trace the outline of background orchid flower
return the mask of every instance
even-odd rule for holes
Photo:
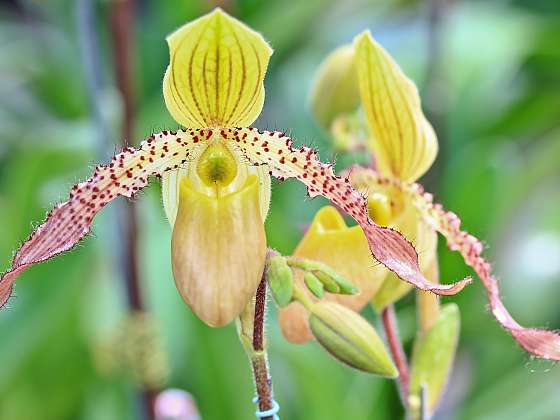
[[[153,134],[136,149],[128,147],[114,157],[110,163],[96,168],[91,178],[73,187],[68,200],[57,205],[15,253],[11,267],[0,278],[0,305],[4,305],[10,296],[14,281],[27,268],[71,249],[90,231],[92,221],[97,212],[118,196],[132,197],[146,185],[150,176],[164,176],[163,197],[166,214],[173,228],[172,249],[173,271],[176,284],[185,301],[202,320],[213,326],[225,325],[240,313],[255,293],[265,263],[266,243],[263,225],[267,212],[270,193],[269,174],[281,179],[294,178],[305,184],[310,197],[322,195],[356,220],[365,234],[369,248],[377,260],[399,276],[420,289],[448,295],[458,292],[471,280],[467,279],[448,285],[432,284],[421,272],[415,250],[397,231],[376,225],[368,216],[366,199],[351,186],[348,180],[334,175],[332,166],[320,162],[315,151],[307,147],[295,148],[283,132],[261,131],[248,127],[259,115],[264,99],[263,79],[272,50],[260,35],[220,10],[216,10],[184,26],[169,36],[170,62],[163,82],[165,102],[173,117],[187,128]]]
[[[355,38],[352,46],[342,47],[327,58],[321,69],[314,89],[315,95],[325,90],[325,83],[346,87],[350,93],[352,84],[359,87],[361,106],[369,132],[367,144],[375,160],[374,169],[355,166],[347,171],[353,186],[367,195],[370,216],[379,223],[395,227],[413,240],[420,253],[421,268],[425,276],[436,282],[438,278],[436,251],[436,232],[444,236],[450,249],[460,252],[466,264],[473,268],[486,288],[492,314],[526,351],[541,358],[560,360],[560,335],[550,331],[522,327],[512,318],[500,299],[497,279],[491,274],[491,265],[482,257],[483,246],[480,240],[460,229],[460,218],[432,202],[432,197],[415,181],[429,169],[437,153],[437,139],[433,129],[422,113],[418,92],[413,82],[407,78],[392,58],[371,36],[369,32],[364,32]],[[398,298],[410,288],[406,285],[402,286],[389,272],[373,295],[373,303],[378,309]],[[305,321],[293,303],[282,315],[281,320],[284,334],[293,341],[307,340]],[[304,245],[312,239],[315,244],[330,248],[341,242],[343,235],[319,238],[314,228],[322,210],[294,253],[304,258],[309,251]],[[318,120],[329,129],[355,111],[352,101],[348,100],[331,113],[319,108]],[[379,275],[368,273],[369,267],[363,267],[362,272],[357,268],[346,268],[347,275],[359,288],[366,281],[379,284]],[[333,255],[320,256],[316,251],[316,258],[339,270],[351,262],[339,260]],[[350,295],[344,303],[355,309],[363,306],[364,298]],[[356,235],[352,245],[345,245],[359,251],[364,239]],[[351,61],[351,65],[331,64],[340,59]],[[341,233],[347,228],[339,224],[337,228]],[[361,264],[359,256],[352,263]]]

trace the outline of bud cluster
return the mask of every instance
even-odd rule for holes
[[[396,377],[398,373],[383,342],[372,325],[367,322],[361,315],[334,302],[322,301],[325,293],[350,295],[358,293],[358,289],[349,281],[324,263],[306,259],[276,255],[269,258],[267,265],[267,279],[274,298],[278,306],[285,307],[291,304],[301,304],[306,309],[311,332],[319,344],[340,362],[358,370],[386,377]],[[294,280],[294,269],[303,271],[303,285],[298,285]],[[317,299],[311,302],[303,286]]]

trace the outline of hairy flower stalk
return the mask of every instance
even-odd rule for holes
[[[248,127],[259,115],[264,99],[263,78],[272,51],[261,35],[217,9],[211,13],[184,26],[168,37],[171,59],[164,80],[164,95],[168,108],[177,121],[189,128],[153,134],[136,149],[127,147],[108,164],[97,166],[91,178],[73,187],[68,200],[56,206],[14,255],[11,268],[2,275],[0,282],[0,305],[4,305],[10,295],[14,281],[27,268],[71,249],[89,232],[93,218],[102,208],[118,196],[132,197],[147,185],[150,176],[164,176],[163,195],[166,213],[174,230],[172,248],[174,278],[181,294],[195,313],[209,325],[218,326],[227,324],[241,313],[257,289],[265,260],[262,225],[266,216],[270,198],[269,175],[281,179],[294,178],[306,185],[310,197],[323,196],[356,220],[364,232],[368,248],[377,260],[403,280],[420,289],[444,295],[455,294],[469,282],[468,278],[453,284],[433,284],[423,275],[413,246],[394,229],[379,226],[369,218],[366,198],[352,187],[349,180],[335,175],[330,164],[322,164],[313,148],[293,146],[291,139],[281,132],[262,131]]]
[[[274,404],[272,385],[272,379],[269,371],[267,349],[266,351],[265,323],[267,296],[267,270],[263,270],[262,279],[257,289],[255,296],[243,311],[238,319],[237,324],[238,335],[251,364],[256,392],[256,402],[258,405],[259,411],[264,412],[272,409]],[[268,252],[269,257],[267,264],[274,254],[273,250]],[[273,420],[273,416],[263,418],[269,420]]]

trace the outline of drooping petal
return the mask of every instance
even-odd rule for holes
[[[383,281],[388,272],[382,265],[372,263],[371,254],[366,238],[359,226],[348,227],[339,213],[334,207],[327,206],[318,211],[311,225],[293,253],[294,257],[300,257],[323,262],[352,282],[360,291],[354,295],[325,294],[323,300],[334,301],[355,311],[360,311],[368,303]],[[279,319],[283,334],[291,342],[300,343],[313,339],[307,322],[308,314],[299,303],[293,303],[280,310]],[[316,300],[303,284],[303,274],[297,271],[295,280],[311,300]]]
[[[423,114],[417,89],[413,82],[407,78],[398,65],[382,47],[372,38],[370,32],[366,31],[355,38],[354,42],[357,71],[363,107],[371,130],[371,142],[379,172],[387,176],[394,176],[404,181],[415,181],[427,171],[435,159],[438,148],[437,138],[432,127]]]
[[[515,321],[505,307],[501,300],[498,282],[491,272],[491,265],[482,255],[484,247],[480,240],[461,229],[461,221],[456,214],[444,210],[440,204],[434,204],[432,195],[424,192],[423,187],[418,184],[406,184],[394,179],[380,177],[376,172],[368,169],[359,170],[360,177],[369,178],[368,182],[372,183],[376,182],[380,185],[386,185],[391,183],[408,195],[426,222],[446,238],[448,247],[452,250],[460,253],[467,265],[471,266],[481,280],[486,289],[491,311],[500,325],[508,331],[525,350],[537,357],[554,360],[560,360],[560,334],[542,329],[526,328]]]
[[[10,295],[13,283],[19,274],[32,265],[49,259],[72,248],[89,232],[94,215],[117,196],[131,197],[147,185],[149,176],[162,175],[165,171],[177,168],[199,153],[199,146],[212,136],[212,130],[181,130],[177,132],[164,131],[153,135],[141,144],[138,149],[126,148],[114,157],[110,164],[98,166],[90,179],[78,184],[72,188],[68,201],[58,204],[48,215],[46,219],[21,246],[14,256],[11,268],[0,277],[0,306],[4,305]]]
[[[491,272],[491,266],[482,255],[484,247],[481,240],[460,229],[461,221],[455,213],[445,211],[441,205],[433,204],[431,195],[423,192],[422,186],[416,184],[406,186],[415,199],[415,203],[425,219],[429,223],[446,238],[448,246],[451,250],[459,252],[463,257],[467,265],[473,268],[485,286],[490,304],[491,311],[497,320],[519,343],[525,350],[534,355],[545,359],[560,360],[560,335],[551,331],[523,327],[514,320],[501,301],[498,282]]]
[[[272,50],[261,35],[217,8],[212,12],[180,28],[167,38],[170,50],[170,63],[165,75],[163,85],[164,96],[168,110],[178,123],[193,128],[247,126],[255,121],[262,109],[264,98],[263,80]]]
[[[173,272],[176,284],[184,300],[200,319],[214,327],[226,325],[239,315],[255,292],[262,277],[267,249],[264,225],[260,211],[258,178],[251,174],[243,187],[230,194],[210,196],[194,188],[189,178],[183,178],[181,185],[179,211],[173,228],[172,249]]]
[[[413,246],[395,230],[378,226],[368,217],[367,200],[351,186],[348,179],[342,179],[334,174],[332,167],[319,161],[315,150],[306,147],[296,148],[292,147],[292,140],[280,132],[259,131],[251,127],[251,129],[223,129],[220,134],[238,146],[241,153],[253,164],[265,164],[270,168],[272,175],[279,179],[296,178],[306,186],[310,197],[323,196],[356,220],[365,234],[374,257],[402,279],[420,289],[443,295],[451,295],[460,291],[471,279],[467,278],[453,284],[434,285],[423,276],[418,265],[418,256]]]

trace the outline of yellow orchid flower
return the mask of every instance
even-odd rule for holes
[[[136,148],[126,148],[108,164],[97,166],[91,178],[73,187],[68,200],[56,206],[14,255],[11,268],[0,278],[0,307],[10,298],[13,282],[27,268],[71,249],[90,231],[92,221],[97,212],[118,196],[132,197],[147,184],[149,176],[161,176],[163,180],[163,204],[173,231],[171,247],[173,272],[176,285],[185,301],[202,320],[213,327],[225,325],[238,316],[254,294],[261,278],[266,256],[265,220],[270,199],[270,175],[280,179],[294,178],[305,184],[310,197],[323,196],[356,220],[363,230],[369,249],[376,259],[401,278],[419,288],[441,294],[455,294],[471,280],[467,279],[448,285],[433,284],[422,275],[415,250],[398,232],[375,224],[368,216],[366,199],[351,186],[348,179],[342,179],[333,173],[332,166],[320,162],[315,151],[307,147],[296,148],[285,134],[249,128],[259,115],[264,101],[263,80],[272,50],[262,36],[217,8],[212,12],[182,27],[168,37],[170,60],[163,82],[164,99],[170,113],[184,128],[177,131],[164,131],[152,135]]]
[[[550,331],[522,327],[513,319],[500,300],[498,284],[491,272],[491,265],[482,257],[483,246],[480,240],[460,229],[460,219],[453,213],[447,212],[438,204],[434,204],[430,195],[415,181],[427,171],[435,159],[438,147],[436,135],[423,114],[417,89],[386,51],[366,31],[355,38],[352,46],[341,47],[330,55],[321,68],[313,92],[324,92],[329,85],[344,86],[349,93],[353,91],[352,85],[359,87],[362,109],[369,128],[368,146],[375,160],[375,169],[355,166],[345,171],[354,187],[368,196],[369,215],[380,224],[393,227],[407,236],[420,252],[420,267],[425,277],[434,282],[438,282],[438,269],[436,253],[437,231],[445,238],[450,249],[461,253],[466,264],[473,268],[486,288],[491,310],[496,319],[517,341],[525,350],[538,357],[560,361],[560,335]],[[344,267],[346,276],[360,287],[366,278],[376,286],[364,289],[373,299],[373,305],[379,310],[396,300],[410,289],[409,285],[394,277],[393,273],[383,269],[383,273],[370,274],[371,267],[363,264],[361,253],[364,237],[355,233],[350,241],[345,230],[352,229],[337,224],[338,231],[327,237],[318,232],[318,219],[324,209],[319,212],[295,253],[299,257],[314,258],[340,270]],[[282,329],[289,340],[299,342],[309,338],[306,321],[294,307],[299,304],[293,302],[281,315]],[[338,116],[322,104],[317,116],[322,125],[332,129],[337,120],[355,111],[350,99],[333,107]],[[342,259],[339,254],[319,254],[305,245],[312,241],[324,248],[335,248],[341,243],[355,250],[355,257]],[[358,295],[346,297],[338,302],[358,311],[367,299]],[[426,310],[430,310],[429,303],[432,298],[421,293],[420,305],[428,303]],[[353,63],[329,65],[336,59],[349,60]],[[380,285],[379,276],[385,276]]]

